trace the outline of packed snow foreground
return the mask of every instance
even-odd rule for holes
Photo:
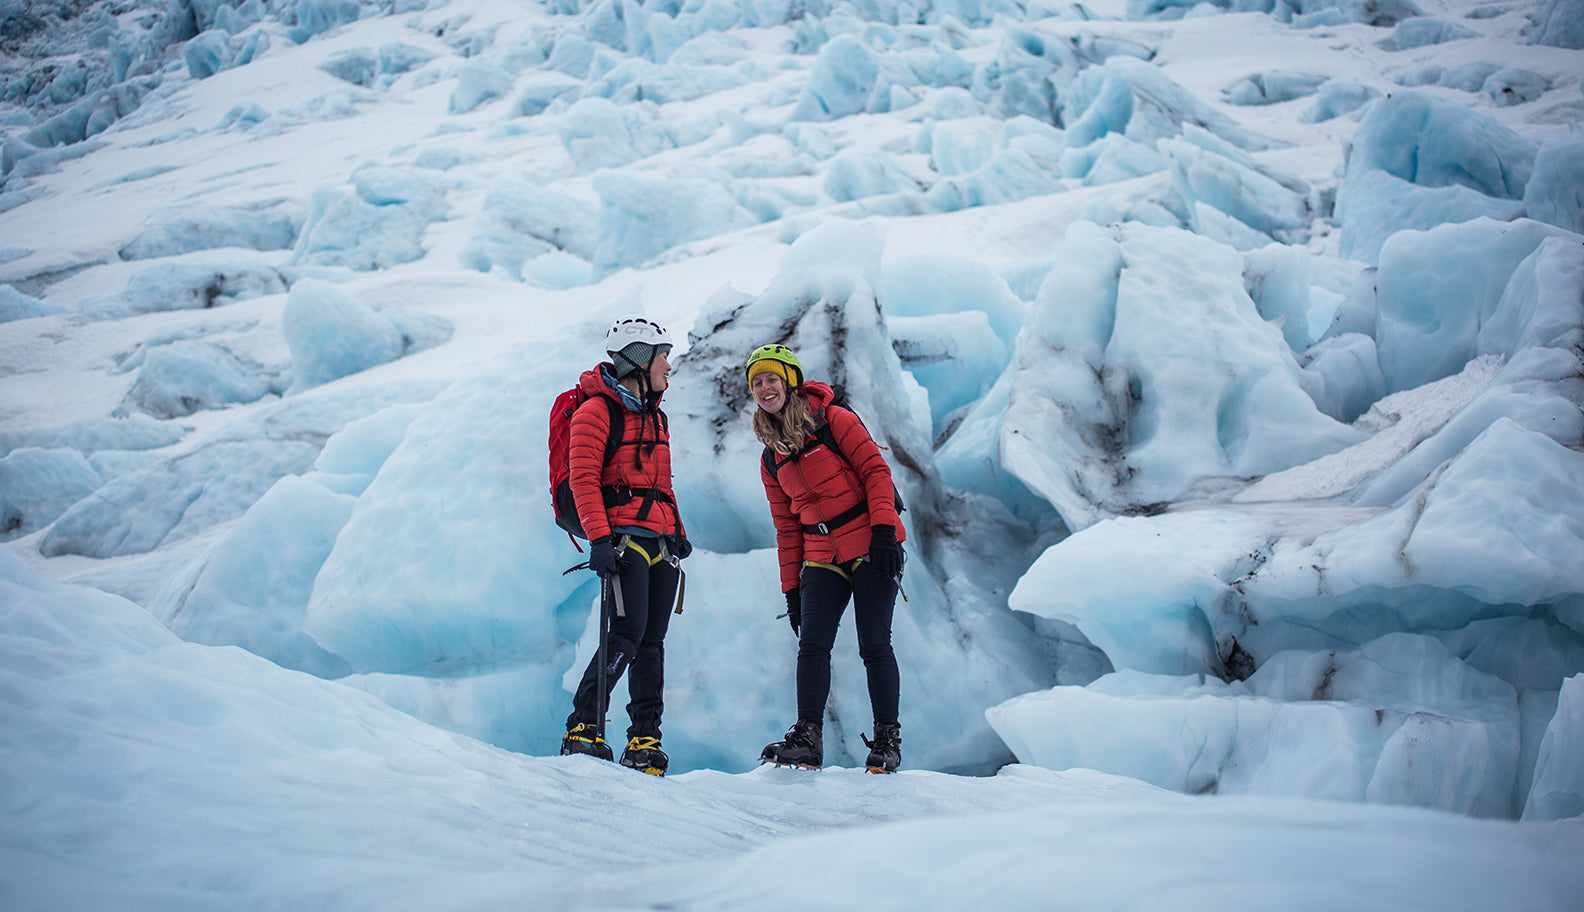
[[[286,670],[246,652],[182,642],[135,604],[114,595],[46,580],[0,550],[0,672],[4,701],[0,900],[7,909],[372,908],[779,908],[790,889],[813,908],[1033,908],[1049,904],[1053,888],[1077,907],[1219,908],[1232,875],[1204,877],[1230,858],[1258,873],[1250,900],[1283,908],[1567,909],[1584,891],[1584,830],[1575,820],[1540,824],[1477,820],[1408,808],[1354,806],[1300,799],[1190,799],[1133,780],[1089,771],[1056,772],[1016,764],[987,779],[914,770],[883,778],[854,768],[807,772],[769,767],[746,775],[700,770],[660,780],[586,757],[524,757],[437,729],[352,688]],[[808,866],[822,873],[812,884],[790,873]]]
[[[1222,908],[1227,896],[1204,873],[1231,857],[1259,874],[1235,883],[1259,907],[1570,909],[1584,896],[1584,327],[1584,8],[1575,0],[1530,4],[1189,4],[659,2],[177,3],[138,18],[88,4],[79,17],[7,19],[20,58],[4,76],[0,182],[0,536],[0,858],[0,905],[207,905],[228,894],[386,908],[495,907],[533,890],[545,906],[760,906],[806,870],[826,871],[816,905],[1047,905],[1053,878],[1076,906]],[[664,743],[677,774],[662,782],[556,752],[574,683],[595,645],[597,587],[552,519],[543,433],[551,400],[592,363],[612,315],[645,309],[683,336],[667,395],[678,501],[696,549],[668,646]],[[839,383],[882,445],[907,503],[908,565],[893,636],[902,671],[903,776],[856,772],[870,720],[860,657],[838,642],[821,775],[752,767],[790,722],[795,646],[785,626],[741,360],[769,341],[792,346],[811,377]],[[1227,69],[1228,31],[1304,68]],[[641,856],[641,886],[607,875]]]

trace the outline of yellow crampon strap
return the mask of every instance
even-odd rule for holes
[[[565,736],[567,740],[579,741],[591,744],[604,743],[604,739],[600,736],[596,727],[592,725],[580,724],[570,731]],[[588,737],[582,734],[585,729],[593,733],[593,737]]]
[[[660,739],[653,737],[633,737],[629,741],[626,747],[627,750],[637,750],[654,749],[660,747]]]

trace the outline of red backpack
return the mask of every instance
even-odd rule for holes
[[[557,396],[552,405],[549,416],[549,476],[553,507],[557,525],[573,537],[587,539],[587,533],[583,530],[569,483],[569,451],[571,421],[576,411],[589,397],[579,384]],[[609,462],[619,447],[624,424],[623,407],[609,396],[599,396],[606,402],[610,412],[610,436],[607,441],[602,464]]]

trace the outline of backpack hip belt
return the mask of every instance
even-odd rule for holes
[[[654,488],[632,488],[623,486],[602,487],[604,503],[606,507],[620,506],[629,503],[635,498],[642,497],[644,502],[636,518],[641,521],[646,519],[653,504],[657,501],[675,504],[673,497],[662,489]]]
[[[813,535],[831,535],[838,529],[868,512],[867,502],[860,502],[832,519],[814,524],[804,524],[803,529],[806,534]]]

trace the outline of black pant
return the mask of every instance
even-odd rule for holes
[[[660,737],[664,678],[664,641],[678,587],[679,569],[663,559],[650,564],[649,560],[663,553],[659,539],[633,537],[624,553],[625,566],[613,584],[620,587],[621,615],[614,604],[608,607],[612,618],[606,640],[606,706],[618,680],[629,667],[629,737]],[[597,724],[600,713],[598,699],[599,652],[590,661],[574,694],[573,711],[567,722],[569,729],[578,724]]]
[[[836,638],[838,626],[850,596],[853,602],[860,657],[864,662],[874,722],[885,724],[898,723],[899,671],[891,643],[891,625],[898,582],[875,573],[869,560],[860,560],[842,567],[846,574],[825,566],[804,566],[801,575],[801,620],[797,672],[798,718],[821,723],[830,688],[830,654]]]

